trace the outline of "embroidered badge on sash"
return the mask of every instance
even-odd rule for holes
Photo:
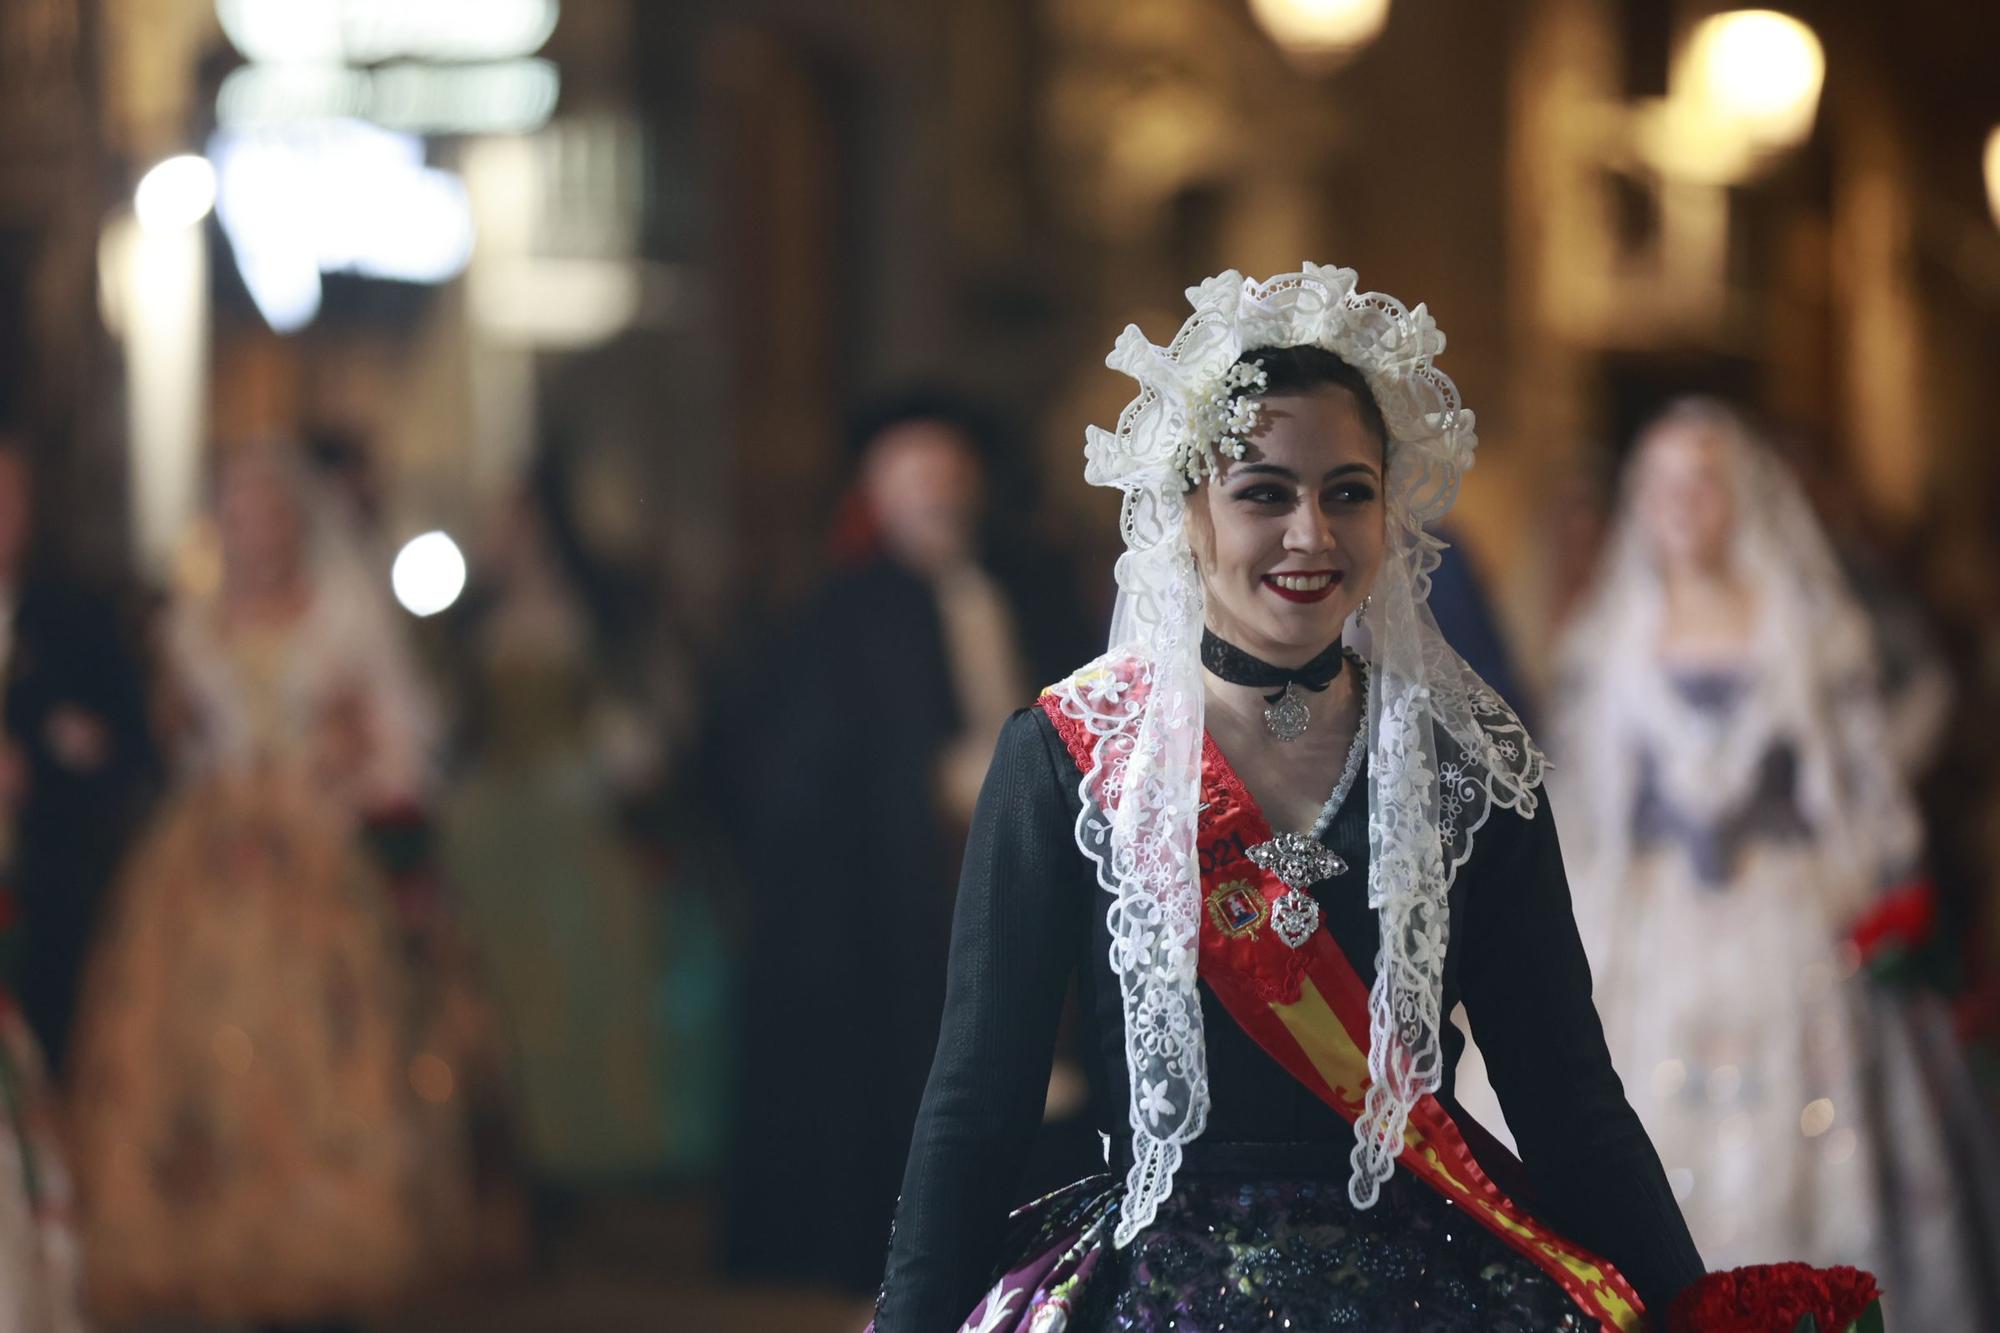
[[[1267,901],[1251,882],[1243,879],[1222,882],[1208,897],[1207,904],[1211,918],[1217,930],[1232,938],[1253,935],[1268,917]]]

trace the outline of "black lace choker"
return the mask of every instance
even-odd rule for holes
[[[1341,672],[1344,660],[1343,644],[1338,640],[1308,662],[1296,668],[1284,668],[1265,662],[1204,629],[1200,650],[1202,666],[1228,683],[1263,689],[1276,687],[1274,692],[1265,696],[1268,706],[1264,712],[1264,723],[1276,739],[1288,742],[1303,736],[1311,723],[1311,712],[1301,690],[1323,693]]]

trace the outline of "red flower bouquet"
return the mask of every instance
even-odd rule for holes
[[[1871,1274],[1849,1267],[1818,1269],[1800,1262],[1746,1267],[1710,1274],[1684,1291],[1671,1303],[1667,1321],[1668,1333],[1880,1333],[1883,1329],[1879,1286]]]
[[[1854,924],[1849,935],[1864,963],[1873,965],[1885,953],[1912,953],[1930,939],[1937,925],[1938,905],[1936,887],[1928,880],[1914,880],[1882,895]]]

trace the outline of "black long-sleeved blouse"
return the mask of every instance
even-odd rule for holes
[[[939,1042],[910,1151],[877,1323],[877,1333],[937,1333],[957,1327],[989,1283],[1012,1196],[1039,1120],[1060,1011],[1073,974],[1085,1020],[1084,1054],[1100,1128],[1124,1143],[1128,1092],[1119,987],[1109,965],[1108,898],[1072,838],[1080,802],[1075,764],[1046,715],[1032,708],[1016,714],[1004,729],[974,817],[956,906],[947,998]],[[1542,1221],[1614,1263],[1654,1309],[1704,1272],[1655,1151],[1627,1101],[1603,1039],[1551,816],[1494,810],[1453,883],[1444,997],[1446,1013],[1462,999],[1522,1156],[1534,1209]],[[1352,1143],[1352,1127],[1256,1046],[1203,984],[1201,994],[1211,1096],[1206,1141]],[[1322,837],[1351,871],[1314,887],[1327,926],[1364,982],[1372,982],[1380,929],[1367,902],[1367,782],[1360,781]],[[1463,1040],[1449,1023],[1444,1031],[1446,1105]]]

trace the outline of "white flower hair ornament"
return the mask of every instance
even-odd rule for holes
[[[1334,354],[1362,375],[1386,423],[1386,552],[1363,619],[1351,620],[1346,637],[1368,668],[1369,899],[1382,929],[1370,999],[1370,1085],[1356,1129],[1349,1194],[1357,1207],[1371,1207],[1394,1168],[1411,1108],[1441,1084],[1440,1022],[1450,882],[1495,805],[1533,815],[1544,762],[1515,716],[1444,641],[1426,603],[1442,545],[1427,529],[1448,510],[1476,448],[1475,417],[1434,362],[1446,343],[1426,308],[1358,289],[1353,270],[1312,264],[1259,282],[1229,270],[1186,292],[1194,311],[1164,347],[1128,325],[1106,362],[1141,386],[1113,430],[1086,430],[1086,480],[1123,492],[1119,594],[1108,653],[1053,690],[1061,707],[1094,736],[1096,762],[1082,780],[1077,840],[1110,896],[1111,963],[1124,999],[1132,1159],[1116,1240],[1123,1246],[1154,1220],[1188,1144],[1204,1130],[1209,1101],[1201,1010],[1195,987],[1200,901],[1197,853],[1204,693],[1198,655],[1205,599],[1187,533],[1187,495],[1247,449],[1268,383],[1254,352],[1313,345]]]
[[[1135,324],[1126,326],[1105,364],[1139,381],[1140,393],[1122,412],[1116,431],[1086,428],[1087,481],[1108,486],[1158,485],[1176,476],[1185,491],[1218,472],[1222,457],[1239,458],[1258,418],[1256,394],[1266,387],[1261,367],[1254,359],[1239,366],[1246,352],[1317,345],[1360,371],[1373,391],[1398,454],[1413,454],[1445,484],[1426,495],[1418,521],[1431,522],[1449,508],[1459,476],[1471,465],[1476,442],[1474,413],[1460,406],[1455,385],[1432,364],[1446,343],[1424,304],[1409,309],[1387,294],[1357,291],[1354,271],[1306,263],[1301,271],[1258,282],[1231,270],[1186,290],[1193,312],[1166,346],[1152,344]]]

